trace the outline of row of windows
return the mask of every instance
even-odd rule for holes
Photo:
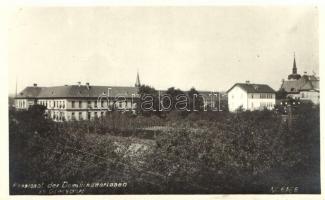
[[[71,119],[74,120],[82,120],[84,119],[83,116],[82,112],[72,112],[71,115]],[[104,117],[104,112],[93,112],[93,117],[95,118]],[[87,112],[87,118],[85,119],[90,120],[92,118],[92,114],[91,112]]]
[[[114,101],[108,100],[110,101],[102,101],[98,102],[97,100],[95,101],[87,101],[87,108],[92,108],[92,105],[94,108],[98,108],[98,104],[100,104],[100,107],[103,108],[108,105],[113,105]],[[71,101],[71,108],[83,108],[82,103],[82,101]],[[125,108],[128,104],[128,101],[119,101],[115,103],[115,106],[119,106],[117,107],[122,108],[124,103]],[[130,108],[132,106],[130,101],[129,100],[129,104]]]
[[[89,120],[93,118],[97,118],[106,116],[105,115],[104,112],[86,112],[86,118],[84,118],[83,113],[84,112],[71,112],[71,120],[82,120],[86,119]],[[65,118],[64,112],[50,112],[48,116],[52,118],[53,120],[58,121],[63,121],[67,120]]]
[[[248,96],[252,99],[270,99],[274,98],[274,94],[270,93],[262,93],[258,94],[251,94]],[[243,97],[243,92],[240,96],[241,99],[243,99],[244,95]],[[231,97],[233,100],[235,97],[234,93]]]
[[[99,101],[101,102],[95,101],[71,101],[71,108],[83,108],[83,102],[86,102],[87,104],[86,108],[97,108],[99,107],[103,108],[108,106],[106,105],[115,105],[115,107],[122,108],[124,107],[122,106],[128,107],[126,106],[132,107],[132,102],[130,101],[119,101],[114,103],[114,101]],[[39,99],[38,104],[43,105],[48,108],[58,108],[65,109],[66,107],[66,101],[62,100],[40,100]],[[25,102],[18,101],[19,107],[25,107]]]
[[[65,121],[65,117],[63,112],[59,112],[59,113],[54,112],[51,114],[50,112],[50,115],[53,120],[60,121]]]
[[[275,105],[271,102],[260,102],[260,107],[262,108],[266,107],[267,108],[273,108],[274,106]]]
[[[18,108],[25,108],[26,106],[26,104],[24,100],[18,100],[18,104],[17,102],[18,106],[17,104]]]
[[[270,99],[274,98],[274,95],[270,93],[261,93],[258,95],[257,93],[257,99],[259,97],[261,99]],[[253,99],[254,98],[254,94],[251,94],[251,98]],[[255,96],[256,98],[256,95]]]
[[[65,101],[61,100],[49,101],[51,100],[39,100],[38,104],[42,105],[48,108],[60,108],[64,109],[66,106],[66,105]]]

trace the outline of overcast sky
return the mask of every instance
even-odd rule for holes
[[[137,70],[140,74],[141,83],[153,86],[157,89],[165,89],[172,86],[185,90],[193,86],[199,90],[228,90],[234,83],[249,80],[254,83],[265,83],[277,90],[282,81],[292,71],[293,55],[295,51],[298,70],[302,75],[304,71],[319,73],[318,48],[318,13],[316,7],[93,7],[75,8],[71,7],[53,8],[40,7],[36,8],[27,7],[13,10],[9,26],[9,92],[14,94],[17,77],[18,91],[37,82],[41,86],[49,86],[82,83],[89,82],[93,85],[134,86]]]

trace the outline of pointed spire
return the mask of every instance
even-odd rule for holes
[[[294,58],[293,62],[292,75],[291,73],[288,77],[288,80],[297,80],[301,78],[301,75],[297,73],[297,69],[295,57],[295,51],[294,53]]]
[[[297,70],[295,56],[295,51],[294,53],[294,58],[293,65],[293,69],[292,73],[295,74],[297,74]]]
[[[136,80],[135,87],[140,87],[141,85],[139,76],[139,72],[137,70],[137,75]]]

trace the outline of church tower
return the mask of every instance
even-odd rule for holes
[[[135,83],[135,87],[138,87],[138,89],[141,85],[138,71],[137,73],[136,82]]]
[[[297,69],[296,65],[295,54],[294,55],[294,59],[293,63],[292,74],[291,73],[288,77],[288,80],[297,80],[301,78],[301,75],[299,74],[297,74]]]

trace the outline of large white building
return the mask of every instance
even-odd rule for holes
[[[139,92],[140,82],[139,75],[137,75],[136,83],[134,87],[110,86],[93,86],[88,83],[84,84],[79,83],[75,85],[56,86],[50,87],[40,87],[36,84],[26,88],[15,96],[15,108],[18,110],[26,110],[31,106],[36,104],[45,106],[47,115],[55,121],[84,120],[97,118],[105,116],[108,111],[118,110],[125,111],[134,111],[136,108],[137,102],[139,98]]]
[[[109,110],[128,110],[130,111],[135,110],[138,97],[138,88],[136,87],[99,86],[92,86],[88,84],[84,85],[72,85],[49,87],[38,87],[36,84],[31,87],[26,87],[23,91],[19,93],[15,99],[15,107],[19,110],[27,110],[32,105],[38,104],[46,106],[46,112],[49,117],[56,121],[73,120],[91,119],[104,116]]]
[[[270,110],[274,108],[276,102],[275,95],[275,91],[269,86],[265,84],[255,84],[249,83],[248,81],[245,83],[237,83],[235,84],[227,91],[228,95],[228,104],[229,110],[230,112],[234,112],[238,110],[238,109],[249,110],[251,111],[256,110],[268,109]]]

